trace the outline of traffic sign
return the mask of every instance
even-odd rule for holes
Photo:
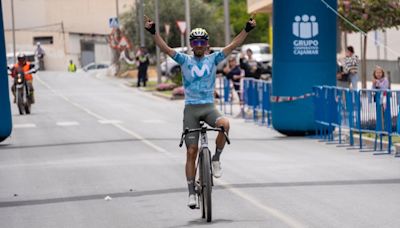
[[[112,17],[110,18],[109,19],[109,27],[112,28],[119,28],[119,21],[117,17]]]
[[[176,21],[178,27],[182,35],[183,34],[184,34],[186,30],[186,21]]]

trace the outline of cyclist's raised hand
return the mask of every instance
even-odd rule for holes
[[[256,27],[256,20],[254,19],[255,15],[256,14],[252,14],[250,18],[247,22],[245,27],[245,31],[248,33],[253,29]]]
[[[155,22],[151,19],[145,15],[144,14],[145,22],[145,29],[150,32],[150,33],[154,35],[155,33]]]

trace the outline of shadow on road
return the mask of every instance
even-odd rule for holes
[[[89,195],[65,197],[42,199],[29,200],[19,201],[6,201],[0,202],[0,208],[24,206],[49,204],[69,202],[77,201],[98,200],[104,200],[104,197],[108,196],[112,198],[135,197],[147,196],[152,195],[161,195],[179,193],[183,193],[188,190],[185,188],[172,188],[168,189],[164,189],[141,191],[130,191],[118,193],[107,193],[103,194]],[[365,180],[344,180],[322,181],[296,182],[267,183],[246,183],[226,185],[215,186],[213,190],[229,189],[246,188],[250,189],[255,188],[262,188],[285,187],[302,187],[325,186],[338,186],[361,185],[370,185],[393,184],[400,184],[400,179],[367,179]]]

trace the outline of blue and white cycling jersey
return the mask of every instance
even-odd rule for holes
[[[225,57],[223,52],[218,51],[213,53],[214,54],[207,55],[200,59],[196,57],[187,55],[187,54],[177,52],[173,58],[178,64],[180,64],[183,76],[183,83],[185,95],[185,104],[203,104],[214,103],[214,93],[216,74],[216,65],[222,61]]]

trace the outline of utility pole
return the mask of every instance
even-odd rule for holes
[[[156,44],[156,51],[157,69],[157,84],[160,84],[161,82],[161,77],[160,60],[160,49]],[[159,34],[159,0],[155,0],[155,16],[156,32]]]
[[[139,8],[139,20],[140,26],[139,24],[140,32],[140,43],[141,47],[143,47],[145,46],[144,31],[144,0],[140,0],[139,5],[140,3]]]
[[[16,42],[15,29],[15,25],[14,8],[14,0],[11,0],[11,6],[12,22],[12,29],[13,45],[13,53],[14,65],[16,62]]]
[[[190,2],[189,0],[185,0],[185,12],[186,28],[186,38],[187,50],[189,54],[191,50],[190,47],[190,43],[189,36],[191,31],[190,18]]]
[[[116,0],[116,17],[119,18],[119,0]]]
[[[225,24],[225,45],[228,45],[230,43],[231,39],[230,24],[230,15],[229,4],[229,0],[224,0],[224,6]]]

